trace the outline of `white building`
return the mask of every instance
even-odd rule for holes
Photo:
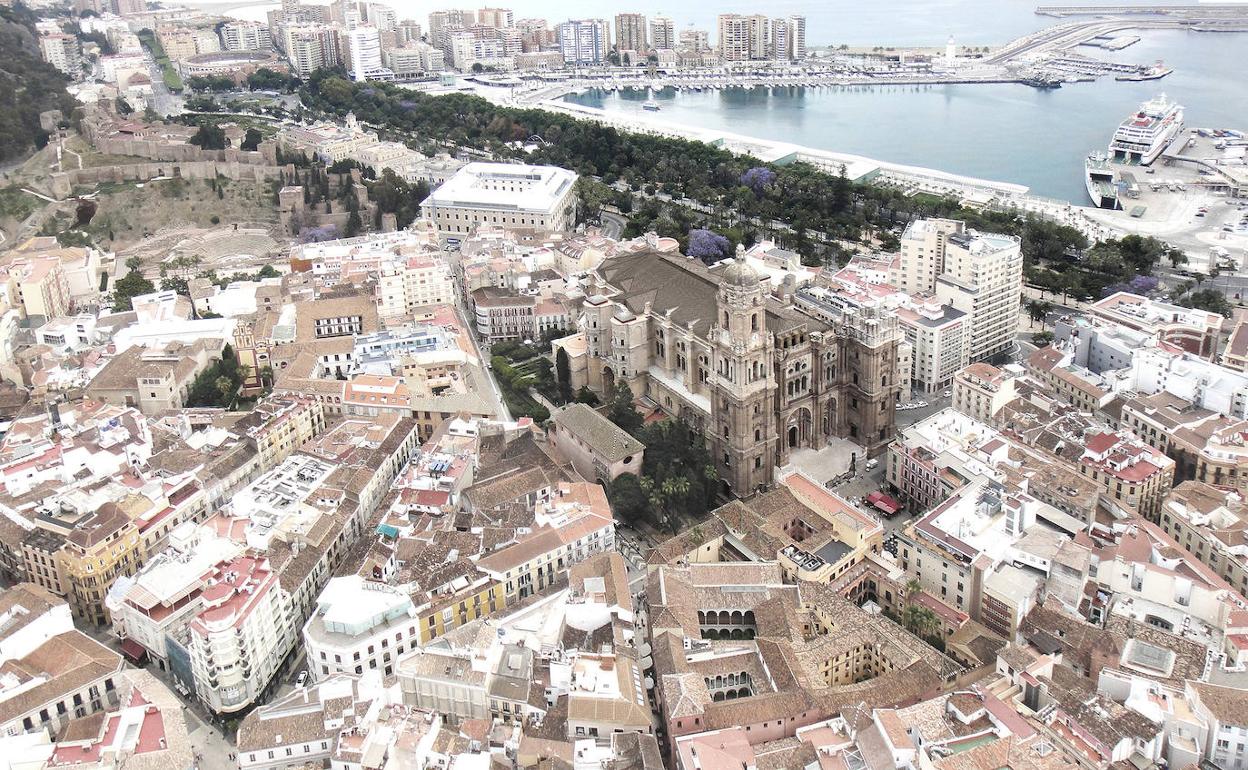
[[[427,253],[404,259],[394,259],[384,262],[378,276],[378,315],[383,318],[411,317],[416,308],[429,305],[455,304],[455,289],[450,268],[440,253]]]
[[[330,579],[316,601],[316,610],[304,626],[302,631],[311,677],[318,682],[338,674],[362,674],[370,670],[379,671],[387,678],[394,673],[396,660],[418,646],[420,630],[417,623],[417,610],[409,594],[383,583],[367,581],[356,574]]]
[[[77,79],[81,74],[81,58],[79,42],[75,36],[60,33],[43,34],[38,38],[43,59],[73,79]]]
[[[266,557],[246,555],[218,565],[201,594],[203,607],[189,625],[189,650],[197,697],[215,713],[236,713],[255,703],[294,645],[296,633],[291,623],[291,597],[281,586]]]
[[[534,227],[549,230],[571,230],[576,204],[575,191],[576,173],[558,167],[489,163],[470,163],[431,194],[421,205],[422,217],[431,220],[440,233],[469,234],[478,223]]]
[[[655,50],[675,49],[677,44],[677,36],[674,20],[666,16],[653,16],[648,21],[648,31],[650,47]]]
[[[970,315],[969,361],[980,361],[1008,351],[1015,342],[1021,305],[1022,261],[1020,241],[1017,237],[968,231],[962,221],[932,219],[914,221],[907,228],[901,240],[900,288],[911,294],[936,294],[937,300]]]
[[[213,574],[218,565],[230,562],[242,552],[241,544],[218,536],[210,529],[186,521],[170,534],[169,548],[146,563],[134,578],[120,578],[109,592],[106,601],[112,620],[114,633],[122,640],[123,650],[132,660],[141,661],[146,658],[163,672],[169,668],[168,638],[177,636],[204,607],[203,589],[207,586],[203,576]]]
[[[264,50],[272,50],[273,44],[270,31],[266,25],[256,21],[234,20],[225,23],[220,29],[220,33],[223,49],[229,51]]]
[[[966,365],[969,356],[970,318],[966,313],[948,305],[943,305],[930,296],[925,299],[913,299],[897,311],[899,325],[912,349],[912,386],[929,394],[948,386],[956,373]]]
[[[354,28],[348,34],[351,59],[351,74],[355,80],[393,80],[393,73],[384,67],[382,61],[380,35],[378,29],[370,25],[362,25]]]
[[[559,48],[566,64],[578,66],[602,64],[606,61],[610,37],[608,22],[604,19],[581,19],[568,21],[558,25],[557,30]]]

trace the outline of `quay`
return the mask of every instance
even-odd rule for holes
[[[1062,18],[1072,16],[1136,15],[1186,15],[1193,14],[1206,17],[1215,16],[1248,16],[1248,3],[1221,3],[1217,4],[1183,5],[1111,5],[1089,6],[1040,6],[1036,8],[1035,14]]]

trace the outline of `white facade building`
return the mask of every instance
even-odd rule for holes
[[[370,670],[379,671],[387,678],[394,673],[397,659],[418,646],[420,629],[417,624],[417,610],[408,594],[387,584],[365,580],[356,574],[330,579],[317,599],[315,611],[302,629],[309,669],[314,680],[319,682],[338,674],[362,674]]]
[[[581,19],[568,21],[558,25],[557,32],[560,50],[566,64],[579,66],[600,64],[606,61],[610,36],[608,22],[604,19]]]
[[[197,696],[211,710],[218,713],[235,713],[251,706],[263,692],[294,644],[297,634],[291,622],[291,597],[281,586],[266,557],[247,555],[219,565],[201,594],[203,607],[189,625],[189,649]]]
[[[898,282],[903,291],[913,294],[935,294],[938,300],[970,315],[970,326],[969,361],[984,360],[1009,350],[1014,343],[1021,305],[1022,261],[1020,241],[1017,237],[968,231],[963,221],[930,219],[913,221],[907,228],[901,240],[901,264]]]
[[[551,230],[571,229],[575,210],[575,173],[558,167],[491,163],[470,163],[431,194],[421,205],[422,217],[431,220],[440,233],[468,234],[480,223],[533,227]]]
[[[427,254],[404,259],[395,259],[384,263],[378,277],[378,314],[383,318],[410,317],[417,307],[432,305],[455,304],[455,288],[449,266],[439,254]]]
[[[269,50],[273,47],[272,37],[267,25],[254,21],[236,20],[225,23],[220,30],[221,41],[223,49],[228,51]]]
[[[351,59],[351,74],[356,81],[369,80],[386,80],[393,79],[393,73],[384,67],[382,61],[380,35],[378,29],[370,25],[363,25],[353,28],[348,34]]]
[[[648,21],[648,34],[650,47],[654,50],[665,50],[677,48],[677,35],[674,20],[666,16],[653,16]]]

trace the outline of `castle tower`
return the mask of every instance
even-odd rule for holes
[[[717,294],[717,318],[708,335],[712,348],[712,379],[711,420],[707,428],[714,458],[721,479],[735,495],[744,496],[771,484],[775,460],[775,441],[774,410],[771,404],[774,389],[773,360],[774,339],[766,327],[766,297],[759,274],[739,258],[724,270]]]

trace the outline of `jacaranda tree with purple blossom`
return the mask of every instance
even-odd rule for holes
[[[708,265],[730,256],[732,249],[731,244],[727,238],[713,231],[706,229],[691,229],[689,233],[688,247],[686,252],[688,256],[698,258]]]
[[[339,232],[337,226],[331,223],[318,227],[306,227],[301,230],[299,234],[299,239],[300,243],[316,243],[339,239]]]
[[[776,173],[765,167],[752,167],[742,174],[740,178],[741,184],[752,190],[757,197],[761,198],[764,194],[766,190],[776,179]]]

